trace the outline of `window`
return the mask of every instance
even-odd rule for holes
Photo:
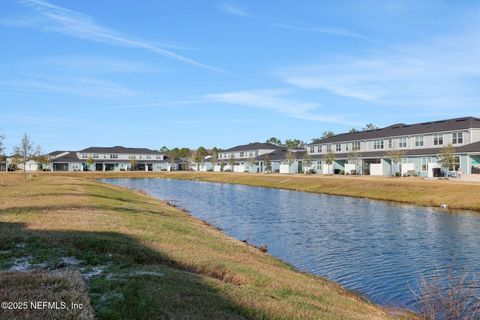
[[[87,154],[82,154],[82,159],[87,159],[88,155],[87,157]]]
[[[400,137],[399,140],[399,148],[407,148],[407,138],[405,137]]]
[[[349,151],[349,145],[351,144],[347,143],[346,144],[346,151]]]
[[[310,154],[313,154],[314,152],[314,146],[310,146],[309,151],[310,149]]]
[[[327,152],[331,152],[331,146],[329,143],[327,146]]]
[[[455,144],[462,144],[463,142],[463,132],[453,132],[452,135],[452,143]]]
[[[352,144],[352,150],[357,151],[361,150],[360,149],[360,142],[358,141],[354,142]]]
[[[454,167],[453,170],[455,171],[459,171],[460,169],[460,156],[455,156],[454,159],[455,159],[453,167]]]
[[[421,171],[427,171],[427,165],[428,159],[426,157],[422,157],[421,160]]]
[[[239,158],[240,157],[244,157],[244,152],[240,152]]]
[[[156,159],[159,160],[161,159],[161,156],[160,155],[156,155]]]
[[[118,159],[118,154],[110,154],[110,159]]]
[[[391,149],[392,149],[392,139],[389,139],[388,142],[388,148]]]
[[[374,143],[374,149],[383,149],[384,147],[384,141],[382,140],[375,140]]]
[[[424,136],[416,136],[415,139],[415,147],[423,147],[424,145]]]
[[[258,157],[259,155],[259,151],[255,151],[255,157]]]
[[[136,155],[129,155],[129,159],[136,159]]]
[[[98,159],[99,157],[99,155],[97,154],[93,154],[93,158],[95,159]]]
[[[443,145],[443,134],[434,134],[434,138],[433,136],[434,141],[434,145]]]
[[[147,154],[146,159],[151,159],[151,157],[152,156],[148,155]]]
[[[341,151],[341,144],[336,144],[336,151],[339,152]]]

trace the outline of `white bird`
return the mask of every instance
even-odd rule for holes
[[[446,204],[442,204],[439,206],[443,209],[445,209],[449,206]]]

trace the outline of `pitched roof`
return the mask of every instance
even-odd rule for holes
[[[52,159],[51,160],[52,163],[61,162],[79,162],[81,161],[78,157],[76,152],[68,152],[67,154],[60,156],[56,157]]]
[[[333,136],[329,138],[323,139],[317,142],[308,145],[315,145],[325,143],[330,143],[348,141],[366,140],[371,139],[387,137],[419,134],[436,132],[458,130],[473,128],[480,128],[480,118],[470,117],[462,117],[464,118],[459,118],[435,121],[412,124],[409,125],[405,124],[396,124],[386,127],[378,129],[348,133],[344,133]]]
[[[113,147],[90,147],[77,152],[82,153],[108,153],[129,154],[162,154],[158,151],[145,148],[129,148],[121,146],[115,146]]]
[[[277,149],[281,148],[283,147],[270,143],[265,143],[255,142],[247,144],[243,145],[239,145],[225,150],[220,151],[223,152],[246,151],[264,149],[276,150]]]

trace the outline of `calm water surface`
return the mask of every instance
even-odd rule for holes
[[[402,205],[393,205],[385,202],[274,189],[215,183],[164,179],[102,179],[103,182],[143,190],[154,197],[170,201],[188,210],[194,215],[221,228],[228,234],[238,239],[245,239],[257,245],[267,244],[271,254],[280,258],[301,270],[324,276],[366,296],[374,302],[386,305],[415,308],[413,295],[410,288],[417,287],[419,275],[431,275],[439,270],[451,268],[458,270],[467,269],[476,275],[480,275],[480,216],[466,213],[454,214],[434,209]]]

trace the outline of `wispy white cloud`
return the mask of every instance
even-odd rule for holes
[[[322,104],[301,101],[290,97],[291,92],[287,90],[250,90],[248,91],[238,91],[222,93],[214,93],[205,95],[204,99],[214,102],[231,104],[257,108],[268,109],[294,118],[329,123],[333,123],[353,125],[359,125],[359,122],[347,120],[342,116],[333,115],[329,111],[322,115],[322,110],[318,110]]]
[[[310,27],[301,25],[279,22],[274,24],[274,26],[285,29],[296,31],[300,31],[316,33],[320,33],[324,34],[337,36],[357,38],[359,39],[368,40],[366,36],[348,30],[343,28],[333,26],[315,27]]]
[[[226,13],[238,16],[253,18],[265,21],[271,25],[278,28],[291,30],[295,31],[306,32],[321,33],[327,35],[355,38],[365,40],[369,39],[363,35],[351,31],[344,28],[334,26],[330,26],[312,27],[297,23],[287,23],[273,17],[262,15],[252,13],[240,7],[229,2],[222,2],[219,6],[220,9]]]
[[[43,58],[37,57],[33,63],[29,62],[25,63],[31,68],[40,67],[47,68],[53,71],[62,70],[63,72],[87,74],[100,74],[123,73],[155,73],[160,71],[157,68],[142,62],[119,59],[102,56],[86,55],[68,55],[66,56],[52,56]]]
[[[480,51],[480,37],[477,32],[467,32],[460,35],[446,36],[420,44],[409,44],[378,51],[362,57],[341,57],[325,62],[287,68],[279,68],[276,73],[284,82],[305,90],[321,90],[339,96],[381,104],[393,104],[417,106],[450,108],[454,107],[478,105],[480,101],[480,93],[478,89],[478,81],[480,77],[480,62],[478,58]]]
[[[1,91],[27,93],[31,92],[36,93],[50,93],[71,95],[100,98],[112,98],[116,99],[123,98],[130,98],[136,96],[137,92],[131,89],[111,81],[89,78],[51,77],[30,75],[24,78],[5,80],[0,81]]]
[[[40,0],[17,0],[21,3],[25,5],[49,20],[48,24],[41,24],[44,30],[57,32],[82,39],[99,42],[106,43],[113,45],[137,48],[147,50],[155,54],[195,66],[221,73],[228,74],[226,70],[211,65],[205,64],[193,59],[178,54],[159,45],[146,41],[130,38],[108,28],[102,26],[95,22],[91,16],[69,9],[54,5],[48,2]]]
[[[220,9],[225,12],[230,14],[235,15],[247,17],[252,17],[252,15],[248,13],[245,9],[243,9],[236,5],[231,4],[231,3],[224,2],[219,5],[219,7]]]

